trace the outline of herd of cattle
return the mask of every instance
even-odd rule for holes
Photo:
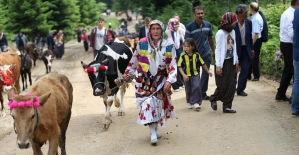
[[[71,116],[71,111],[73,99],[73,89],[72,85],[67,77],[55,71],[51,71],[51,62],[54,56],[50,50],[44,51],[42,57],[46,66],[46,74],[38,78],[32,83],[30,70],[33,62],[35,67],[35,62],[39,57],[39,52],[34,43],[28,43],[26,46],[26,52],[19,55],[8,46],[7,52],[0,53],[0,90],[1,92],[0,99],[2,110],[2,116],[5,116],[5,110],[3,104],[2,90],[7,91],[8,99],[8,105],[10,109],[10,113],[14,121],[13,126],[14,130],[17,135],[17,144],[20,149],[25,149],[32,147],[34,155],[42,155],[41,147],[49,140],[49,144],[48,155],[54,155],[58,154],[58,146],[60,147],[62,155],[66,154],[65,146],[66,132]],[[93,61],[87,64],[81,61],[84,70],[87,74],[90,80],[93,91],[93,95],[102,97],[106,108],[103,124],[104,129],[108,129],[111,122],[111,118],[110,109],[114,102],[116,107],[119,107],[118,115],[124,115],[124,107],[123,105],[124,95],[128,86],[128,82],[133,80],[134,76],[128,76],[128,79],[122,79],[122,76],[133,54],[132,50],[136,47],[137,43],[128,42],[117,39],[103,46],[100,51]],[[23,90],[27,88],[26,74],[29,75],[30,86],[25,94],[21,94],[19,78],[22,74]],[[120,88],[121,101],[117,97],[117,93]]]

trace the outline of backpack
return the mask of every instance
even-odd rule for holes
[[[259,13],[261,16],[263,20],[263,29],[261,33],[262,37],[261,36],[262,42],[267,42],[268,40],[268,26],[267,21],[264,15],[260,10]]]

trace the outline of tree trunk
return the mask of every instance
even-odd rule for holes
[[[283,0],[283,4],[286,4],[286,0]]]

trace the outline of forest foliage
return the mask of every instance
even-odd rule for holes
[[[68,41],[74,38],[70,36],[75,36],[75,29],[79,26],[83,27],[97,24],[97,20],[101,15],[101,13],[107,9],[107,4],[93,0],[28,0],[0,0],[0,27],[9,38],[11,38],[19,32],[23,32],[27,36],[30,41],[38,34],[45,36],[51,31],[55,33],[60,30],[64,30],[63,31]]]

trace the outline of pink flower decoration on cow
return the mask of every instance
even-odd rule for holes
[[[24,107],[32,108],[30,107],[38,108],[40,106],[39,101],[37,96],[34,96],[30,94],[27,94],[27,96],[30,96],[34,98],[34,101],[29,100],[17,102],[15,101],[9,101],[8,103],[8,107],[9,105],[10,109],[19,108],[26,108]],[[15,95],[13,95],[13,98],[17,96]]]

